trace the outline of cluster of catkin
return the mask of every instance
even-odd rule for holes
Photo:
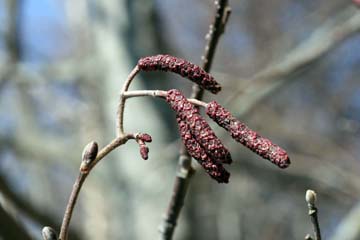
[[[180,135],[185,146],[188,152],[205,170],[213,179],[220,183],[228,183],[230,174],[223,166],[223,164],[229,164],[233,161],[229,152],[219,139],[206,121],[200,114],[198,108],[193,105],[179,90],[173,89],[167,92],[166,100],[175,112],[179,128]],[[216,102],[212,101],[206,105],[206,114],[220,126],[227,130],[233,138],[260,156],[270,161],[281,168],[285,168],[289,166],[290,160],[285,150],[274,144],[268,139],[262,137],[257,133],[235,118],[231,113]],[[168,55],[157,55],[139,59],[138,65],[139,69],[145,71],[155,71],[157,70],[174,72],[196,83],[201,87],[214,93],[218,92],[222,89],[220,85],[213,77],[198,66],[185,60]]]

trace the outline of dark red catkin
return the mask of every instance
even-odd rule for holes
[[[249,128],[243,123],[238,120],[227,110],[220,105],[215,101],[213,101],[207,104],[206,111],[207,115],[211,118],[218,124],[229,132],[234,139],[250,149],[251,150],[264,158],[269,160],[276,165],[281,168],[285,168],[289,166],[290,160],[285,150],[284,150],[277,145],[272,143],[270,140],[262,137],[257,133]]]
[[[184,77],[194,82],[203,88],[210,91],[215,94],[219,92],[221,88],[220,84],[208,73],[198,66],[186,60],[172,56],[168,55],[157,55],[155,56],[150,56],[142,58],[138,61],[138,66],[141,70],[146,71],[154,71],[158,70],[163,71],[170,71],[179,74]]]
[[[228,183],[230,175],[230,173],[226,171],[221,164],[217,162],[212,160],[209,156],[197,141],[191,133],[190,129],[186,122],[179,117],[177,117],[180,135],[185,146],[188,152],[193,158],[197,160],[200,165],[205,169],[209,176],[216,180],[217,182],[222,183]]]
[[[150,135],[145,133],[140,133],[136,136],[136,140],[139,146],[139,150],[141,157],[145,160],[149,159],[148,158],[149,149],[146,145],[145,142],[152,142],[152,139]]]
[[[191,133],[197,141],[203,148],[211,158],[221,162],[230,164],[232,161],[231,156],[229,152],[225,147],[220,140],[215,134],[203,117],[199,114],[199,110],[193,106],[180,91],[176,89],[172,89],[167,92],[166,100],[177,114],[177,116],[183,120],[189,125]]]

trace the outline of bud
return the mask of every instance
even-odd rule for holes
[[[55,231],[55,230],[50,227],[47,226],[42,229],[42,234],[43,240],[57,240],[57,235]]]
[[[313,239],[310,234],[308,234],[305,236],[305,240],[313,240]]]
[[[135,135],[136,142],[137,142],[139,146],[139,150],[141,157],[145,160],[149,159],[148,158],[149,149],[146,145],[146,142],[151,142],[152,140],[151,136],[149,134],[145,133],[139,133]]]
[[[229,152],[225,147],[220,140],[215,134],[203,117],[199,114],[199,110],[192,105],[187,99],[179,90],[173,89],[174,90],[169,90],[167,95],[166,100],[177,114],[177,116],[187,123],[190,129],[191,134],[193,135],[196,140],[202,147],[211,158],[222,162],[230,164],[232,161],[231,156]]]
[[[164,71],[168,71],[179,74],[183,77],[187,78],[192,81],[199,85],[199,86],[216,94],[221,90],[221,87],[211,75],[198,66],[194,64],[183,59],[168,55],[157,55],[155,56],[150,56],[142,58],[138,61],[138,66],[141,70],[146,71],[158,71],[156,70]]]
[[[306,192],[305,199],[307,203],[311,205],[315,205],[315,203],[317,199],[316,192],[312,190],[307,190]]]
[[[94,141],[91,142],[85,146],[85,147],[82,154],[82,162],[80,166],[80,171],[84,173],[87,173],[91,164],[96,158],[98,151],[98,144]]]
[[[146,142],[152,142],[152,138],[149,134],[143,133],[139,133],[137,137],[143,141]]]
[[[284,150],[277,145],[272,143],[270,140],[262,137],[256,132],[247,127],[244,123],[241,122],[231,115],[231,113],[220,105],[215,101],[213,101],[207,104],[206,111],[207,115],[215,121],[219,125],[225,129],[231,134],[232,138],[239,142],[248,148],[262,157],[269,160],[276,165],[281,168],[285,168],[289,166],[290,160],[285,150]]]
[[[177,117],[177,120],[179,128],[180,135],[185,146],[189,154],[203,167],[210,177],[214,179],[219,183],[228,183],[230,175],[223,167],[221,164],[213,160],[205,151],[202,147],[196,140],[191,133],[190,129],[186,122],[179,117]]]
[[[140,154],[143,159],[146,160],[148,159],[149,148],[145,145],[141,145],[140,148]]]

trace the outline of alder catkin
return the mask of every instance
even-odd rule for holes
[[[262,137],[256,132],[252,130],[243,123],[236,119],[228,110],[224,108],[215,101],[213,101],[207,104],[206,111],[207,115],[212,119],[218,124],[229,132],[234,139],[262,157],[269,160],[276,165],[281,168],[285,168],[289,166],[290,160],[286,151],[270,141],[270,140]]]
[[[141,70],[146,71],[169,71],[180,75],[192,81],[197,84],[201,87],[205,89],[210,91],[215,94],[219,92],[221,88],[220,84],[208,73],[200,67],[186,60],[172,56],[168,55],[156,55],[154,56],[150,56],[142,58],[138,61],[138,66]]]
[[[230,175],[230,173],[226,171],[221,164],[217,162],[212,160],[209,156],[197,141],[191,133],[190,129],[186,122],[179,117],[177,117],[177,120],[179,128],[180,135],[182,139],[183,143],[187,150],[190,155],[204,168],[208,175],[220,183],[228,183]]]
[[[194,107],[180,91],[175,89],[172,89],[167,92],[166,100],[181,119],[185,121],[189,126],[191,133],[197,141],[211,158],[223,163],[231,164],[232,160],[229,152],[218,138],[205,120],[199,113],[198,109]]]

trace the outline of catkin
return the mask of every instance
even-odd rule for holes
[[[175,89],[173,89],[168,91],[167,95],[166,100],[181,119],[185,121],[189,126],[191,133],[197,141],[211,158],[223,163],[228,163],[229,165],[232,161],[231,156],[229,152],[218,138],[205,120],[199,113],[198,109],[194,107],[180,91]]]
[[[154,56],[150,56],[142,58],[138,61],[138,66],[140,70],[147,71],[168,71],[179,74],[184,77],[192,81],[197,84],[201,87],[205,89],[210,91],[215,94],[219,92],[221,88],[220,84],[208,73],[200,67],[186,60],[172,56],[168,55],[156,55]]]
[[[286,151],[266,138],[262,137],[256,132],[252,130],[243,123],[236,119],[228,110],[224,108],[215,101],[213,101],[207,104],[206,112],[209,117],[213,119],[216,123],[228,131],[234,139],[262,157],[269,160],[276,165],[281,168],[285,168],[289,166],[290,160]]]

